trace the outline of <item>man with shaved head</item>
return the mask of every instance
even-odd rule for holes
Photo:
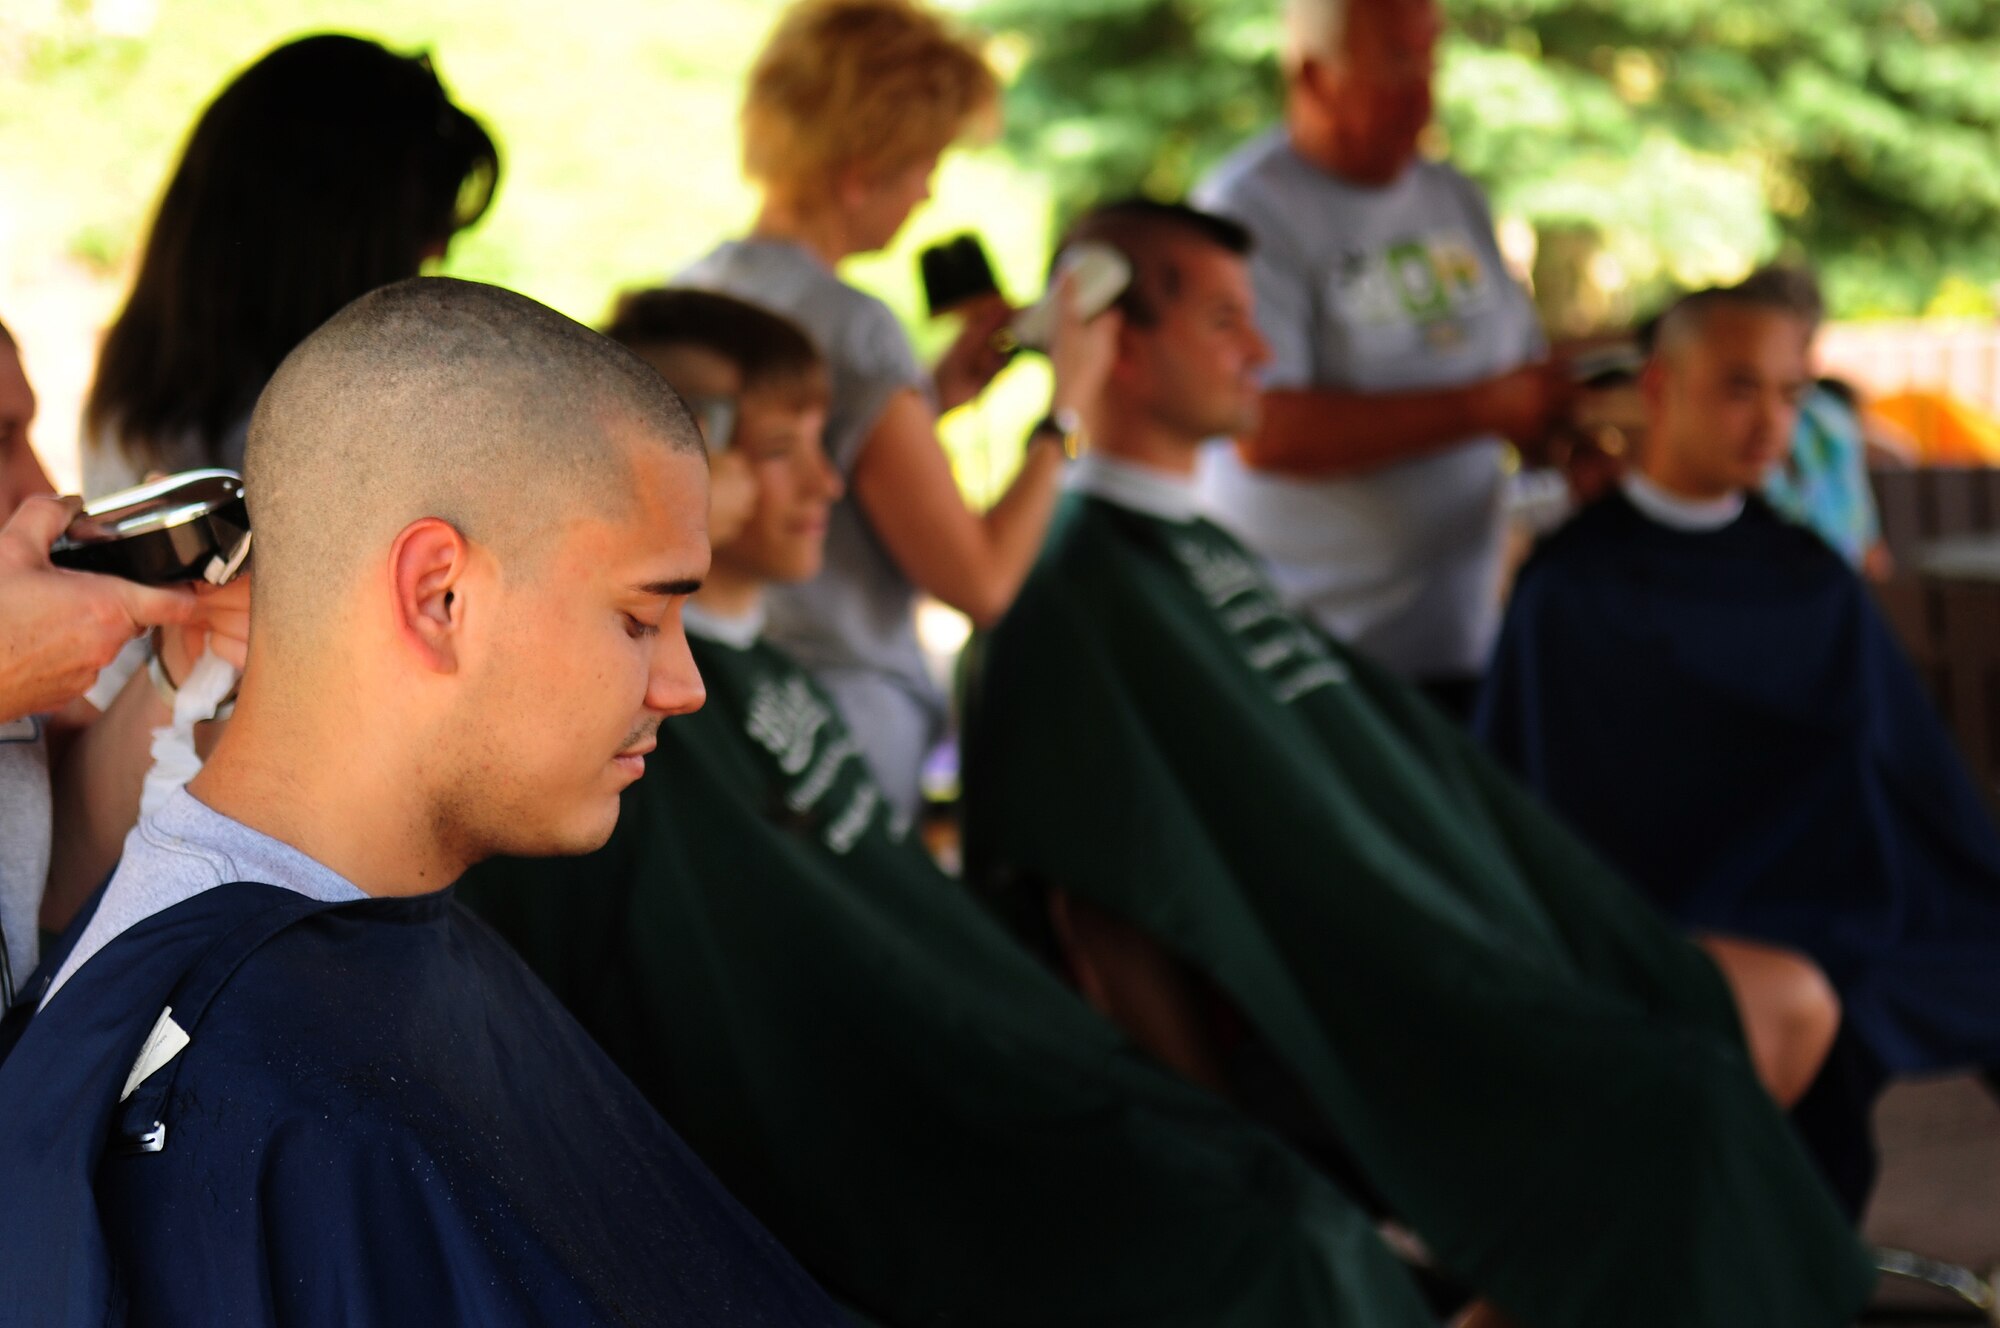
[[[110,884],[46,962],[0,1044],[0,1165],[11,1199],[0,1221],[0,1284],[30,1322],[308,1323],[830,1323],[834,1312],[774,1241],[735,1205],[511,952],[455,903],[448,888],[466,867],[493,854],[576,854],[603,844],[661,720],[703,701],[678,614],[707,567],[705,454],[687,410],[651,370],[615,345],[524,297],[472,283],[418,278],[363,296],[292,351],[261,396],[250,427],[245,484],[257,541],[253,626],[236,718],[197,779],[135,828]]]
[[[1812,387],[1809,322],[1783,284],[1761,275],[1739,287],[1689,295],[1659,319],[1654,354],[1640,381],[1649,425],[1635,472],[1538,551],[1519,578],[1479,723],[1490,745],[1681,925],[1778,943],[1811,954],[1840,992],[1846,1024],[1828,1071],[1801,1108],[1804,1122],[1852,1206],[1860,1208],[1873,1173],[1864,1135],[1870,1100],[1888,1076],[2000,1065],[2000,833],[1894,637],[1849,564],[1814,532],[1784,521],[1759,495],[1792,446],[1799,402]]]

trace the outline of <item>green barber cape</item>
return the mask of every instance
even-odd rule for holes
[[[1066,496],[1041,559],[1012,611],[981,645],[966,725],[966,850],[972,871],[1059,887],[1127,917],[1208,977],[1291,1072],[1372,1185],[1452,1273],[1529,1328],[1769,1328],[1843,1324],[1868,1297],[1871,1265],[1753,1070],[1720,972],[1418,696],[1286,612],[1243,546],[1209,522],[1170,522],[1076,493]]]
[[[513,943],[737,1197],[838,1297],[886,1325],[1247,1326],[1389,1328],[1432,1323],[1409,1277],[1351,1203],[1272,1134],[1153,1066],[994,924],[915,844],[891,836],[889,810],[829,700],[787,656],[761,643],[742,650],[698,637],[692,647],[709,695],[703,711],[665,723],[644,777],[627,792],[611,843],[585,859],[493,862],[467,875],[461,894]]]

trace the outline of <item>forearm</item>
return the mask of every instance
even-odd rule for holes
[[[980,520],[988,548],[987,595],[982,614],[968,614],[982,627],[993,625],[1011,605],[1039,555],[1060,492],[1064,461],[1060,448],[1041,442],[1030,442],[1014,481]]]
[[[1255,434],[1238,442],[1243,459],[1254,469],[1306,476],[1329,476],[1363,472],[1436,452],[1492,429],[1483,405],[1483,383],[1453,389],[1375,394],[1318,390],[1280,389],[1265,393],[1261,423]]]
[[[862,449],[851,480],[851,493],[883,546],[914,586],[960,611],[983,627],[1004,615],[1033,563],[1055,503],[1062,462],[1057,450],[1046,443],[1031,445],[1013,484],[989,512],[981,514],[969,510],[935,434],[929,410],[912,392],[892,403]]]
[[[61,931],[117,863],[125,837],[137,821],[144,778],[150,763],[152,730],[171,721],[171,715],[143,669],[130,680],[100,717],[70,737],[53,770],[54,813],[51,865],[42,911],[42,924],[47,930]]]

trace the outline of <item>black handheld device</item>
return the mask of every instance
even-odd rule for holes
[[[966,233],[922,250],[919,264],[930,316],[937,317],[979,296],[999,294],[999,287],[984,247],[976,235]]]

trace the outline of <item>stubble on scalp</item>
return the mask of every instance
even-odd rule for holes
[[[360,579],[377,565],[398,532],[420,518],[435,516],[513,565],[525,563],[539,542],[583,511],[615,514],[631,501],[634,447],[654,446],[705,458],[698,430],[685,405],[657,373],[626,349],[533,300],[502,288],[444,278],[416,278],[379,289],[349,304],[287,356],[260,398],[251,422],[246,457],[246,493],[256,537],[252,640],[266,658],[319,649]]]

